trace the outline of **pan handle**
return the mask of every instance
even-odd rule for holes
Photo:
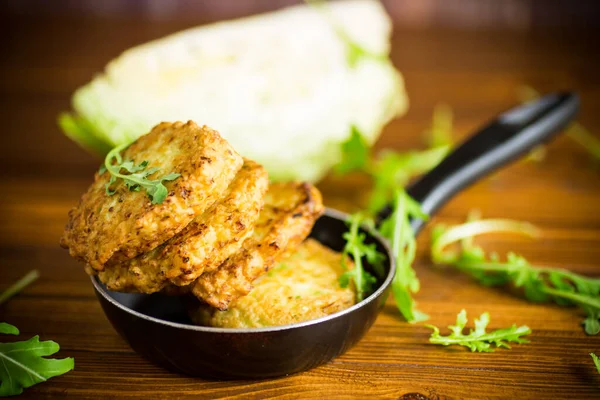
[[[432,215],[459,191],[500,167],[518,158],[538,145],[548,141],[572,120],[579,108],[579,96],[574,93],[554,93],[504,112],[458,147],[433,169],[407,188],[408,194],[420,203],[424,212]],[[418,233],[424,224],[424,220],[416,219],[411,222],[414,232]],[[379,214],[380,220],[389,215],[391,211],[389,205]]]

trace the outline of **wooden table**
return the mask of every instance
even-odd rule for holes
[[[356,347],[329,363],[307,372],[275,380],[218,382],[195,379],[170,373],[143,360],[117,335],[103,314],[84,270],[57,245],[68,213],[86,187],[99,163],[60,134],[55,122],[58,113],[69,108],[70,94],[126,47],[187,27],[178,23],[106,20],[14,18],[4,27],[0,95],[3,130],[0,151],[0,282],[4,288],[34,267],[43,275],[38,281],[0,308],[0,319],[20,327],[22,340],[38,334],[61,344],[60,356],[75,357],[76,370],[26,390],[23,398],[71,397],[104,399],[112,396],[135,398],[226,397],[230,396],[299,398],[362,398],[497,399],[600,398],[600,377],[587,353],[600,350],[600,337],[587,337],[579,324],[583,317],[577,310],[530,303],[502,289],[484,288],[454,270],[434,268],[428,258],[429,228],[419,236],[419,251],[415,266],[423,286],[416,297],[422,310],[430,314],[430,323],[443,327],[451,323],[462,307],[473,317],[489,310],[493,328],[525,323],[532,328],[531,343],[488,354],[472,353],[461,348],[447,348],[428,344],[429,329],[404,322],[390,299],[371,331]],[[396,30],[392,57],[406,78],[411,105],[408,115],[389,124],[377,146],[404,149],[422,147],[422,131],[427,127],[434,104],[444,100],[455,110],[457,140],[496,114],[516,103],[515,89],[526,82],[544,92],[564,88],[578,89],[583,101],[580,121],[594,132],[600,130],[600,80],[597,70],[599,54],[591,49],[595,39],[587,33],[541,32],[536,34]],[[540,163],[520,162],[470,188],[444,207],[432,223],[462,221],[470,209],[479,208],[484,216],[524,219],[535,223],[545,232],[540,240],[532,241],[510,236],[493,236],[480,241],[488,248],[503,252],[516,249],[534,263],[569,268],[591,276],[600,274],[600,172],[583,150],[563,136],[549,147],[546,159]],[[365,184],[361,179],[328,180],[320,184],[329,205],[352,210]]]

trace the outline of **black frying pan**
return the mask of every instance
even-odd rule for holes
[[[147,295],[110,292],[93,276],[92,282],[105,314],[119,333],[135,351],[148,359],[169,369],[189,375],[220,379],[239,378],[268,378],[304,371],[326,362],[346,351],[361,339],[374,322],[387,297],[395,270],[393,258],[385,240],[375,232],[362,229],[367,233],[368,241],[377,245],[379,251],[387,254],[386,276],[377,283],[375,292],[361,302],[348,309],[326,317],[290,325],[256,329],[229,329],[204,327],[192,325],[187,315],[185,306],[179,298],[159,294]],[[574,93],[547,95],[535,102],[518,107],[502,114],[455,150],[442,162],[408,189],[409,194],[422,204],[424,211],[431,215],[460,190],[495,169],[517,158],[537,145],[547,141],[568,124],[577,112],[580,100]],[[333,249],[341,252],[344,245],[342,234],[348,230],[344,221],[348,215],[328,208],[315,225],[311,236]],[[412,225],[416,233],[423,227],[423,221],[415,220]],[[382,213],[382,217],[389,213],[388,209]]]

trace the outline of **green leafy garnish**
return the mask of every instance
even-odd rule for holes
[[[342,145],[342,160],[334,168],[335,172],[339,174],[346,174],[355,171],[363,171],[367,169],[369,158],[370,149],[367,143],[359,131],[357,127],[353,125],[351,128],[351,135]]]
[[[534,302],[542,302],[553,301],[561,306],[578,305],[586,314],[586,319],[582,322],[585,332],[589,335],[597,335],[600,331],[600,278],[591,278],[560,268],[534,267],[523,257],[511,252],[507,256],[505,261],[501,261],[496,254],[487,255],[483,249],[473,244],[472,239],[481,234],[502,232],[517,233],[533,237],[538,236],[538,230],[531,224],[511,220],[492,219],[488,220],[476,220],[448,228],[438,226],[434,228],[431,249],[431,257],[434,263],[451,265],[475,278],[481,283],[488,286],[495,286],[509,284],[522,289],[526,298]],[[448,246],[458,243],[459,250],[444,250]]]
[[[375,213],[388,204],[393,199],[396,188],[401,188],[407,185],[411,178],[423,174],[436,166],[447,154],[450,149],[448,145],[425,150],[400,153],[389,151],[383,151],[370,163],[367,172],[371,177],[373,182],[373,187],[369,198],[367,207],[370,212]]]
[[[74,368],[74,358],[54,359],[47,359],[42,357],[55,354],[59,349],[59,345],[53,341],[40,342],[37,335],[26,341],[7,343],[0,343],[0,389],[0,396],[9,396],[21,394],[24,389],[53,377],[66,373]],[[18,335],[20,331],[15,327],[6,323],[0,323],[0,333]]]
[[[526,325],[518,327],[515,325],[509,328],[500,329],[487,333],[486,329],[490,321],[489,313],[485,312],[477,319],[475,319],[475,329],[471,329],[468,335],[462,334],[467,322],[467,317],[466,310],[463,309],[457,316],[456,323],[448,327],[452,332],[447,336],[441,336],[438,327],[431,325],[425,325],[433,330],[429,340],[432,343],[447,346],[455,344],[467,347],[473,352],[493,352],[495,347],[502,347],[510,349],[509,342],[518,343],[527,343],[529,341],[520,337],[530,334],[531,330]]]
[[[592,358],[596,368],[599,374],[600,372],[600,358],[593,353],[590,353],[590,355]]]
[[[174,172],[155,179],[148,179],[149,176],[161,170],[157,167],[148,168],[148,161],[143,161],[137,166],[130,160],[124,161],[119,153],[130,145],[126,144],[116,147],[108,153],[105,159],[104,165],[100,168],[99,173],[102,174],[108,171],[111,175],[109,182],[106,185],[106,193],[111,196],[116,192],[110,188],[119,178],[123,180],[127,188],[131,191],[138,191],[142,188],[146,191],[153,204],[161,204],[165,199],[168,193],[167,189],[163,184],[164,181],[173,181],[182,175]],[[120,173],[124,169],[128,174]],[[117,164],[112,164],[114,159]]]
[[[377,279],[363,268],[363,256],[367,261],[378,276],[383,275],[383,266],[382,264],[385,260],[385,256],[377,251],[375,243],[365,244],[366,234],[359,231],[361,224],[365,222],[365,218],[363,214],[358,213],[350,216],[347,222],[349,225],[349,230],[342,236],[346,241],[342,254],[342,267],[347,270],[339,277],[339,283],[342,288],[348,287],[350,280],[353,280],[356,290],[357,302],[362,301],[372,290],[373,285]],[[354,268],[349,269],[346,260],[350,254],[354,262]]]
[[[577,121],[573,121],[566,129],[565,132],[567,136],[580,145],[596,160],[600,160],[600,139],[596,138],[590,131]],[[527,102],[532,101],[540,97],[540,94],[534,89],[528,86],[524,86],[518,89],[518,95],[522,102]]]
[[[21,291],[27,286],[39,278],[40,275],[38,270],[32,270],[3,292],[0,296],[0,305],[16,294]]]
[[[448,106],[440,105],[435,108],[431,127],[425,134],[432,148],[421,151],[401,153],[384,150],[374,157],[368,145],[357,128],[353,125],[350,137],[342,146],[342,161],[336,168],[336,172],[342,174],[354,171],[360,171],[370,176],[373,184],[367,207],[370,215],[375,215],[384,207],[393,201],[393,211],[389,218],[381,224],[381,233],[391,241],[397,266],[397,270],[392,286],[394,297],[398,308],[407,321],[414,322],[425,320],[429,317],[416,309],[411,294],[419,291],[419,281],[412,266],[415,257],[416,241],[409,221],[411,217],[428,218],[420,209],[420,205],[399,188],[404,187],[413,177],[424,173],[435,167],[447,154],[451,148],[452,128],[452,113]]]
[[[380,231],[390,242],[396,263],[396,272],[392,284],[393,295],[397,306],[404,318],[409,322],[418,322],[428,319],[428,315],[416,309],[416,304],[412,298],[412,294],[419,291],[420,283],[412,266],[416,252],[416,239],[410,223],[410,217],[427,219],[427,215],[423,213],[418,203],[402,190],[397,189],[393,205],[393,211],[389,217],[383,221],[380,227]]]
[[[451,147],[453,143],[452,139],[453,119],[453,111],[447,104],[441,103],[435,106],[433,111],[431,127],[425,132],[428,146],[431,148],[444,147]]]
[[[386,150],[381,151],[374,157],[367,143],[356,126],[352,126],[350,137],[342,145],[341,149],[342,157],[340,163],[336,165],[335,172],[342,175],[355,171],[359,171],[369,175],[372,181],[372,189],[367,204],[367,208],[371,214],[375,214],[393,199],[395,188],[404,187],[413,177],[423,174],[436,166],[448,153],[451,148],[450,144],[443,145],[420,151],[413,151],[402,153]]]

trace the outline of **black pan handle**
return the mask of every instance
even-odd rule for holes
[[[458,192],[498,168],[518,158],[538,145],[548,141],[572,120],[579,108],[579,96],[574,93],[555,93],[506,111],[458,147],[433,169],[407,188],[408,194],[420,203],[424,212],[432,215]],[[416,219],[411,222],[415,234],[424,226],[424,220]],[[387,207],[379,214],[380,220],[389,215],[391,209]]]

